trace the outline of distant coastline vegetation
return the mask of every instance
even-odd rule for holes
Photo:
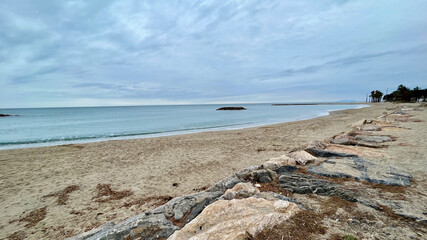
[[[396,90],[389,94],[384,95],[384,98],[382,92],[378,90],[373,91],[372,90],[368,100],[368,98],[367,97],[366,102],[381,102],[381,97],[384,101],[391,102],[424,102],[426,101],[427,93],[427,88],[423,89],[416,87],[412,90],[407,87],[403,85],[399,85],[397,89],[398,90]]]

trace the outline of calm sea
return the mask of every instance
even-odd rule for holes
[[[329,111],[363,107],[367,105],[323,105],[273,106],[269,104],[248,104],[238,105],[248,108],[244,111],[216,111],[217,108],[230,105],[220,105],[140,106],[116,107],[90,107],[68,108],[43,108],[21,109],[0,109],[0,113],[6,114],[19,115],[15,117],[0,117],[0,149],[4,149],[43,146],[107,140],[162,136],[196,132],[235,129],[307,119],[327,115]]]

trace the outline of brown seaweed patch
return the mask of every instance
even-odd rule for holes
[[[26,239],[26,235],[25,232],[21,231],[17,231],[19,232],[15,232],[7,237],[9,238],[7,239],[12,240],[22,240]]]
[[[58,201],[57,199],[59,205],[66,205],[69,198],[69,194],[79,189],[79,186],[75,185],[71,185],[60,191],[43,196],[43,198],[52,197],[58,197]]]
[[[260,190],[262,192],[273,192],[284,196],[288,196],[288,197],[292,195],[292,193],[288,191],[285,190],[278,185],[278,181],[276,178],[275,180],[269,183],[259,184],[262,186],[257,189]]]
[[[32,211],[23,217],[22,217],[18,219],[9,221],[9,223],[12,223],[17,221],[22,222],[27,222],[26,226],[25,224],[24,226],[27,228],[33,227],[34,226],[45,218],[47,213],[46,208],[47,207],[41,207],[43,208],[36,209]]]
[[[96,188],[97,194],[97,195],[93,198],[95,202],[107,202],[113,200],[117,200],[122,199],[129,196],[133,194],[133,192],[129,190],[117,191],[111,189],[111,185],[109,184],[98,184]]]
[[[380,191],[385,192],[397,194],[406,194],[407,187],[406,186],[388,185],[373,183],[363,181],[362,183],[371,187],[372,188],[382,190]]]
[[[327,228],[323,225],[322,218],[319,214],[309,210],[301,211],[297,213],[293,216],[286,222],[280,225],[273,228],[268,228],[263,230],[250,239],[259,240],[274,240],[278,239],[289,240],[299,240],[312,239],[312,235],[322,235],[326,233]],[[301,226],[304,226],[304,230],[301,230]]]

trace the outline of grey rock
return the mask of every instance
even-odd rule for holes
[[[148,214],[145,213],[135,216],[124,221],[105,231],[100,232],[87,239],[100,240],[104,240],[123,239],[127,238],[134,239],[140,239],[153,240],[161,238],[166,238],[170,236],[173,232],[179,229],[170,221],[166,219],[164,215],[160,214]]]
[[[287,201],[294,203],[301,209],[304,210],[306,210],[306,208],[298,202],[295,200],[285,196],[272,192],[261,192],[257,194],[252,197],[259,198],[263,198],[269,200],[275,200],[275,199]]]
[[[332,139],[331,138],[330,143],[334,144],[345,145],[352,145],[352,142],[350,138],[346,137],[337,139]]]
[[[375,125],[371,125],[367,124],[368,125],[363,125],[359,128],[363,131],[380,131],[381,129],[380,127]]]
[[[410,186],[411,184],[412,175],[408,172],[391,166],[379,163],[376,164],[361,158],[354,157],[352,158],[336,158],[330,159],[317,166],[313,166],[308,169],[308,172],[321,176],[336,178],[354,178],[357,180],[362,180],[374,183],[389,185]]]
[[[304,150],[315,156],[320,157],[357,157],[357,155],[344,153],[330,151],[314,148],[309,148]]]
[[[386,136],[368,135],[357,135],[356,137],[355,135],[355,140],[358,141],[371,142],[376,143],[380,143],[392,141],[392,138],[390,136]]]
[[[186,224],[188,223],[198,216],[204,209],[206,207],[210,204],[214,202],[217,198],[207,197],[193,207],[190,213],[186,218],[184,222]]]
[[[268,183],[273,181],[277,175],[276,173],[270,170],[257,170],[254,174],[255,180],[260,183]]]
[[[236,174],[234,174],[218,182],[206,190],[208,192],[217,192],[219,191],[224,192],[228,189],[232,188],[238,183],[243,182],[243,180],[239,179]]]
[[[298,170],[298,168],[294,166],[283,166],[275,170],[276,173],[280,175],[284,173],[291,173],[297,170]]]
[[[237,178],[242,179],[247,179],[253,176],[253,173],[257,170],[263,169],[262,165],[255,165],[257,166],[252,166],[247,168],[240,171],[235,174]]]
[[[395,214],[399,215],[405,218],[411,219],[421,223],[427,223],[427,217],[420,207],[414,207],[414,203],[412,202],[407,201],[403,200],[396,200],[380,199],[379,202],[380,204],[391,208]]]
[[[108,222],[108,223],[102,225],[89,231],[83,233],[66,239],[67,240],[84,240],[88,239],[93,236],[97,234],[102,232],[106,232],[114,227],[116,225],[112,222]]]
[[[167,203],[157,208],[152,211],[153,214],[164,214],[168,218],[174,217],[175,220],[181,220],[183,216],[206,199],[210,199],[215,200],[223,194],[222,190],[215,192],[201,192],[189,195],[178,197],[173,199]]]
[[[302,194],[315,194],[325,196],[336,196],[340,197],[349,201],[356,202],[355,194],[353,192],[344,190],[338,184],[322,179],[312,176],[303,174],[295,173],[290,174],[284,174],[279,177],[279,186],[290,192]]]

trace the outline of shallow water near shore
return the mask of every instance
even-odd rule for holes
[[[306,119],[327,115],[330,111],[365,107],[368,105],[299,105],[273,106],[269,104],[237,104],[248,109],[241,111],[216,111],[217,108],[225,106],[235,106],[236,105],[184,105],[150,106],[104,107],[56,108],[12,109],[0,109],[0,112],[18,116],[0,118],[0,149],[6,149],[57,145],[74,143],[91,142],[115,139],[124,139],[163,136],[206,131],[237,129]]]

